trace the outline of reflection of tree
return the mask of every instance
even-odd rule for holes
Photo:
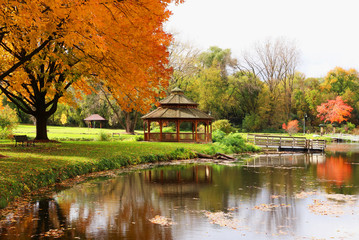
[[[86,216],[75,215],[73,220],[70,224],[76,228],[76,232],[80,231],[85,234],[87,238],[118,239],[126,238],[133,239],[172,239],[170,228],[161,228],[150,223],[149,219],[161,214],[160,210],[153,204],[153,200],[150,189],[143,187],[142,174],[131,173],[127,175],[122,176],[120,181],[113,179],[106,182],[85,188],[80,191],[75,190],[62,193],[59,200],[60,205],[66,204],[66,194],[75,194],[76,204],[74,204],[66,211],[68,215],[75,210],[79,212],[87,212]]]
[[[280,230],[284,232],[290,229],[290,231],[295,231],[297,218],[299,217],[296,208],[296,203],[293,196],[296,190],[295,187],[298,176],[298,171],[290,168],[284,169],[280,167],[274,168],[266,168],[262,170],[260,174],[262,179],[261,180],[263,188],[262,193],[257,196],[256,205],[265,204],[276,206],[273,210],[266,213],[259,213],[260,217],[259,222],[265,223],[265,227],[259,226],[258,230],[270,234],[272,233],[277,234]]]
[[[12,227],[7,229],[10,231],[6,234],[10,237],[8,238],[13,240],[15,235],[15,239],[41,239],[46,235],[49,230],[54,230],[54,234],[60,234],[57,236],[62,236],[62,231],[67,228],[66,218],[63,214],[62,210],[56,201],[52,198],[47,198],[36,201],[27,212],[26,216],[19,223]],[[68,239],[73,239],[75,236],[72,231],[63,232]],[[75,234],[80,238],[84,238],[84,235]]]
[[[348,183],[351,179],[352,173],[352,166],[346,162],[342,156],[328,156],[325,162],[317,165],[317,173],[318,177],[332,183],[334,183],[339,187],[343,185],[344,183]]]
[[[32,211],[14,228],[10,229],[12,236],[23,236],[27,239],[32,236],[36,239],[51,229],[66,229],[63,238],[72,239],[78,237],[81,239],[172,239],[171,229],[152,224],[149,220],[156,215],[161,215],[161,211],[157,203],[155,205],[152,190],[143,186],[143,178],[142,173],[132,173],[119,178],[100,182],[91,182],[79,185],[71,189],[61,192],[55,199],[45,199],[40,201],[34,205]]]

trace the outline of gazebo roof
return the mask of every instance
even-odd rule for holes
[[[198,104],[191,100],[186,97],[181,89],[176,88],[171,91],[171,95],[159,102],[160,103],[160,107],[142,117],[142,119],[184,119],[193,120],[197,119],[202,120],[211,120],[214,118],[198,109],[197,108]]]
[[[98,114],[95,114],[91,115],[83,120],[87,121],[106,121],[106,119],[105,119],[99,115]]]
[[[183,92],[180,88],[176,87],[171,91],[171,95],[167,97],[159,102],[161,106],[168,105],[193,105],[197,106],[198,104],[193,101],[185,96]]]
[[[195,108],[164,108],[160,107],[155,110],[149,113],[142,117],[142,119],[194,119],[203,119],[201,120],[208,119],[212,119],[214,118],[205,113]]]

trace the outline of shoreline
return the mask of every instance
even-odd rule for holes
[[[18,196],[4,208],[0,209],[0,227],[5,227],[2,225],[8,225],[20,219],[26,212],[26,208],[33,202],[36,197],[43,197],[50,196],[63,189],[67,189],[95,178],[104,177],[115,177],[123,173],[152,168],[158,166],[165,166],[185,164],[207,163],[211,164],[234,165],[238,165],[238,159],[238,158],[249,159],[256,156],[278,154],[296,154],[293,152],[282,152],[267,150],[257,153],[246,153],[235,155],[237,159],[235,160],[210,159],[204,158],[196,158],[174,159],[162,161],[127,164],[118,168],[105,170],[77,175],[73,177],[65,179],[59,182],[53,183],[46,186]],[[245,159],[241,162],[247,161]],[[237,164],[233,164],[235,161]]]
[[[193,158],[191,159],[176,159],[168,161],[151,163],[144,163],[136,165],[131,165],[123,167],[119,169],[115,169],[96,172],[88,173],[69,178],[57,183],[49,185],[22,195],[18,197],[13,201],[9,203],[7,207],[0,209],[0,228],[5,228],[10,227],[11,223],[15,223],[19,220],[26,214],[26,210],[33,202],[36,197],[45,198],[45,197],[54,195],[57,192],[69,188],[73,187],[77,185],[96,178],[105,177],[110,177],[108,178],[116,177],[120,174],[127,173],[134,171],[143,170],[153,168],[159,166],[166,166],[186,164],[206,163],[215,164],[221,163],[227,165],[230,161],[214,159]]]

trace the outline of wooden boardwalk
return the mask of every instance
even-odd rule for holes
[[[359,142],[359,137],[358,135],[342,134],[337,134],[330,136],[333,140],[335,142]]]
[[[268,148],[274,148],[280,151],[309,151],[307,152],[316,151],[322,151],[326,148],[326,144],[325,140],[311,139],[307,139],[304,137],[287,137],[279,136],[263,135],[259,135],[247,134],[247,141],[252,143],[257,146]]]

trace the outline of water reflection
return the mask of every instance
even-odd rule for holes
[[[333,182],[338,186],[340,186],[350,181],[352,173],[352,165],[348,163],[344,160],[342,156],[331,156],[327,157],[325,162],[318,164],[317,169],[317,174],[320,179],[324,179],[328,181]]]
[[[2,229],[0,234],[3,239],[18,239],[41,238],[48,234],[50,229],[63,229],[62,239],[232,239],[236,237],[243,239],[260,239],[327,238],[334,237],[343,238],[343,229],[338,232],[338,226],[346,226],[353,239],[359,238],[355,225],[358,220],[359,207],[357,203],[350,206],[355,214],[340,216],[336,218],[315,214],[307,208],[317,200],[327,200],[325,193],[357,194],[359,185],[358,169],[359,157],[357,151],[341,153],[337,145],[336,150],[326,155],[310,154],[281,154],[256,157],[242,166],[204,165],[199,164],[161,167],[125,174],[113,179],[92,181],[61,192],[50,199],[39,200],[34,204],[27,217],[22,221]],[[215,212],[224,212],[227,217],[226,221],[235,220],[238,226],[234,229],[220,225],[220,223],[206,217],[206,211]],[[156,215],[165,216],[177,224],[170,226],[159,226],[148,221]],[[312,193],[316,195],[301,198],[296,197],[300,193]],[[319,224],[328,231],[317,231],[321,227],[313,228]]]

